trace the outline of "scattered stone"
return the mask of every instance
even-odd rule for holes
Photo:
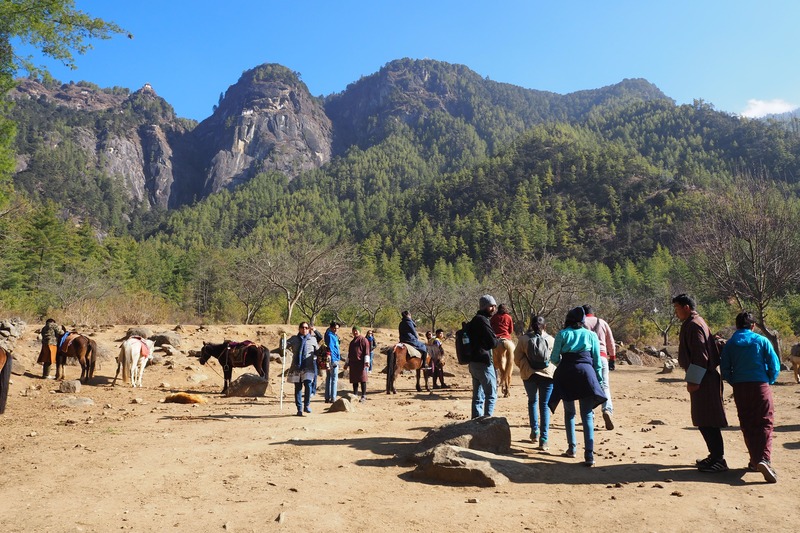
[[[254,397],[265,396],[269,383],[267,380],[256,374],[250,373],[245,373],[230,383],[226,395],[229,397]]]
[[[351,412],[355,411],[354,404],[349,400],[345,397],[341,397],[336,400],[330,407],[328,410],[329,413],[338,412]]]
[[[444,416],[446,418],[456,420],[464,420],[468,419],[466,414],[458,413],[452,411],[448,411]]]
[[[655,483],[653,486],[653,488],[657,488],[661,489],[665,488],[659,483]]]
[[[479,503],[479,500],[476,498],[469,498],[468,500],[467,498],[467,503],[475,504]]]
[[[38,432],[34,431],[32,431],[27,435],[30,437],[34,437],[38,436]]]
[[[683,493],[679,491],[673,491],[671,494],[671,496],[682,497],[683,495]]]
[[[187,381],[191,383],[199,383],[209,379],[207,375],[201,374],[193,374],[187,377]]]
[[[285,521],[285,514],[284,512],[280,512],[275,521],[279,523],[279,524],[283,524]]]
[[[57,401],[57,404],[62,407],[81,408],[94,405],[95,403],[91,398],[70,396],[68,397],[62,398]]]
[[[166,382],[161,382],[159,386],[160,388],[164,389],[168,389],[170,388],[170,384]]]
[[[145,404],[145,402],[142,398],[136,397],[138,398],[133,398],[130,403],[133,404]]]
[[[667,424],[663,421],[658,419],[654,419],[650,421],[646,424],[653,426],[658,425],[665,425]]]
[[[60,383],[59,391],[63,393],[75,394],[80,392],[81,388],[81,384],[79,380],[65,380]]]

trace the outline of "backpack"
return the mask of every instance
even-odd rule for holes
[[[526,353],[530,366],[535,370],[539,370],[547,368],[550,362],[550,349],[545,339],[539,334],[534,334],[532,333],[528,336]]]
[[[466,322],[462,322],[462,328],[456,331],[455,336],[455,349],[458,363],[462,365],[469,364],[473,358],[473,347],[467,332],[467,328],[468,324]]]

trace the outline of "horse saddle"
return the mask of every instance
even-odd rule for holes
[[[145,342],[143,338],[139,336],[131,336],[131,338],[138,340],[140,344],[140,358],[148,358],[150,355],[150,349],[149,345]]]
[[[245,362],[247,350],[250,346],[255,345],[252,341],[247,340],[240,342],[230,342],[227,348],[229,360],[229,364],[234,367],[242,367],[246,366]]]
[[[74,332],[67,332],[61,339],[59,345],[59,350],[64,353],[66,353],[69,347],[74,340],[80,336],[80,333]]]
[[[418,358],[422,358],[421,352],[415,347],[409,344],[403,343],[398,343],[396,346],[396,350],[399,354],[405,352],[408,359],[414,357]]]

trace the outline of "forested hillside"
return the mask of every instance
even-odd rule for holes
[[[1,221],[6,243],[1,253],[0,295],[6,308],[36,314],[81,312],[88,320],[134,312],[118,305],[123,296],[136,295],[140,320],[180,317],[187,320],[230,321],[270,321],[286,319],[289,308],[316,320],[394,324],[400,308],[412,307],[424,325],[454,324],[473,310],[475,294],[491,291],[512,304],[518,324],[531,311],[546,313],[555,323],[567,305],[595,301],[625,340],[665,334],[672,323],[669,295],[684,289],[702,296],[710,320],[727,324],[733,299],[703,283],[682,236],[720,199],[735,196],[744,181],[781,185],[787,202],[794,206],[800,161],[800,137],[778,124],[722,114],[703,102],[678,106],[645,80],[628,80],[607,88],[564,95],[527,90],[481,78],[465,67],[429,61],[399,60],[323,100],[333,131],[333,156],[327,164],[294,176],[275,171],[261,171],[245,182],[176,209],[156,209],[127,219],[112,176],[89,175],[79,145],[63,143],[47,154],[43,123],[51,129],[86,128],[104,112],[82,115],[55,108],[41,117],[30,115],[33,104],[18,104],[19,148],[39,177],[52,171],[57,193],[49,193],[23,172],[17,174],[17,212]],[[771,323],[785,335],[796,331],[797,285],[782,288],[770,302]],[[82,189],[76,175],[90,181],[91,208],[75,213],[65,201]],[[306,264],[319,265],[317,282],[304,285]]]

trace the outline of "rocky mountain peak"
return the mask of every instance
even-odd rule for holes
[[[306,86],[294,72],[280,65],[266,64],[244,72],[236,84],[229,87],[212,116],[199,124],[193,133],[203,154],[209,154],[204,189],[206,194],[246,181],[258,171],[277,170],[285,173],[291,178],[304,171],[319,167],[330,159],[332,130],[331,123],[318,100],[311,96]]]

